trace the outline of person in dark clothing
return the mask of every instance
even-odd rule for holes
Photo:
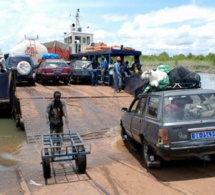
[[[99,64],[97,60],[94,59],[96,58],[92,58],[92,69],[91,84],[93,86],[98,86],[98,74]]]
[[[120,67],[121,78],[122,82],[122,89],[124,89],[126,85],[127,81],[128,78],[130,74],[128,65],[128,61],[124,62],[126,63],[123,62]]]
[[[124,67],[124,71],[127,77],[130,76],[130,70],[129,63],[130,62],[126,61]]]
[[[66,109],[65,102],[60,100],[61,96],[61,94],[59,91],[55,91],[53,96],[54,98],[48,105],[46,109],[46,114],[47,124],[49,124],[51,134],[56,133],[63,133],[63,117],[65,117],[65,122],[68,126],[68,117]]]

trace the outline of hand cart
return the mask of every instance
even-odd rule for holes
[[[87,163],[86,154],[90,154],[91,152],[91,148],[89,144],[88,148],[84,143],[80,135],[76,132],[70,133],[71,132],[67,133],[62,133],[46,134],[42,135],[42,142],[43,146],[41,152],[42,165],[43,171],[43,175],[45,180],[45,184],[47,184],[47,179],[51,178],[51,169],[50,162],[58,162],[75,160],[76,167],[78,172],[81,173],[85,173],[87,165]]]

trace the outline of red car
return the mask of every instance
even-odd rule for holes
[[[54,82],[63,81],[66,86],[69,82],[71,73],[69,65],[62,59],[44,59],[38,66],[34,71],[35,73],[35,80],[40,82],[42,85],[46,83],[45,82],[53,81]]]

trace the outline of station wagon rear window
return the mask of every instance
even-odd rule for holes
[[[68,64],[67,64],[64,62],[47,62],[46,65],[46,67],[51,68],[65,67],[69,67]]]
[[[29,62],[27,63],[31,64],[30,59],[29,57],[23,57],[25,56],[21,57],[10,57],[9,60],[8,65],[12,67],[16,67],[17,66],[19,62],[24,61]]]
[[[189,95],[173,96],[165,97],[164,102],[164,106],[163,110],[164,116],[164,122],[188,121],[196,120],[215,119],[215,94],[197,94],[195,95]]]
[[[78,69],[81,68],[79,69],[91,67],[91,65],[90,67],[91,61],[76,61],[73,66]]]

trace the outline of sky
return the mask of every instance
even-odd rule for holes
[[[34,38],[38,37],[40,43],[56,40],[63,42],[63,38],[64,32],[68,33],[70,30],[70,25],[75,22],[75,17],[77,9],[79,9],[79,19],[82,29],[94,33],[94,42],[103,42],[108,45],[122,45],[142,51],[142,55],[157,55],[163,52],[167,52],[170,56],[181,54],[187,55],[191,53],[194,55],[206,55],[210,53],[215,53],[215,0],[107,0],[34,0],[0,0],[1,9],[0,14],[0,48],[3,53],[7,53],[19,42],[26,38]]]

